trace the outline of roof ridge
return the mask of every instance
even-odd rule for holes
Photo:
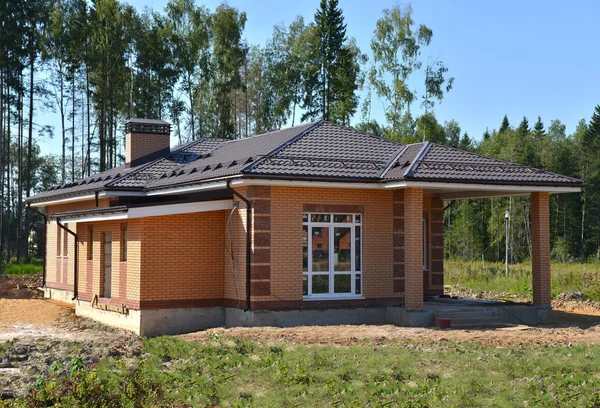
[[[403,176],[404,178],[409,177],[413,175],[417,165],[427,153],[433,144],[432,142],[427,141],[425,142],[420,142],[424,144],[424,145],[414,159],[410,166],[408,167]]]
[[[273,149],[262,157],[254,162],[243,168],[240,171],[242,174],[248,171],[262,163],[269,157],[281,151],[304,136],[311,131],[323,124],[324,123],[323,119],[318,121],[314,122],[308,126],[298,134],[289,139],[285,142]]]
[[[433,145],[440,146],[440,147],[463,153],[465,153],[479,157],[479,158],[496,160],[502,162],[506,165],[513,166],[518,166],[533,169],[545,172],[554,175],[578,181],[582,181],[574,177],[564,175],[547,170],[536,167],[518,163],[478,153],[450,146],[444,145],[438,143],[430,142]]]
[[[341,128],[348,130],[351,130],[357,133],[359,133],[369,137],[399,145],[404,146],[408,146],[400,142],[378,135],[360,130],[357,129],[351,126],[347,126],[336,124],[326,120],[322,120],[324,123]]]
[[[243,141],[250,139],[266,136],[271,135],[275,133],[286,131],[304,126],[308,126],[309,127],[319,122],[320,121],[314,121],[312,122],[302,123],[291,127],[274,130],[269,131],[267,132],[246,137],[237,139],[225,139],[227,144],[228,143]]]

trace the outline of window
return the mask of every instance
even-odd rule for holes
[[[91,226],[88,226],[88,240],[87,255],[87,259],[89,260],[93,260],[93,226],[89,225]]]
[[[362,283],[361,214],[318,214],[312,213],[303,215],[303,295],[305,299],[331,297],[343,297],[360,296],[362,292]]]
[[[62,237],[63,231],[57,222],[57,236],[56,240],[57,244],[57,257],[60,257],[62,254]]]
[[[65,230],[63,230],[64,234],[64,241],[63,256],[66,257],[68,256],[68,240],[69,234],[66,229],[68,229],[68,223],[66,223],[64,224]]]
[[[121,261],[127,261],[127,235],[128,233],[127,224],[122,224],[121,227]]]

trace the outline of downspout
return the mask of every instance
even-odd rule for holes
[[[230,187],[230,180],[227,180],[227,189],[231,191],[234,195],[243,201],[246,205],[246,222],[247,226],[246,233],[246,303],[244,311],[250,310],[251,306],[251,231],[252,227],[251,220],[251,216],[252,206],[250,201],[245,197]]]
[[[56,220],[58,226],[65,231],[74,237],[75,248],[74,255],[74,291],[72,300],[76,300],[78,296],[78,235],[60,223],[60,219],[58,217]]]
[[[46,286],[46,262],[47,244],[46,246],[47,240],[47,215],[44,213],[31,207],[31,203],[28,202],[27,209],[42,216],[44,220],[44,236],[43,241],[44,245],[43,258],[42,284],[42,288]]]

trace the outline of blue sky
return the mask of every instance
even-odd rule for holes
[[[567,133],[573,132],[579,119],[589,120],[595,105],[600,103],[600,83],[597,79],[600,65],[600,55],[597,51],[597,26],[600,15],[600,1],[567,1],[468,1],[416,0],[412,2],[415,22],[429,25],[434,34],[431,46],[425,51],[424,56],[439,57],[449,69],[449,74],[455,78],[454,88],[434,110],[440,122],[455,119],[470,136],[479,139],[486,128],[498,128],[505,112],[514,126],[526,115],[532,125],[540,114],[547,128],[553,119],[560,119],[567,127]],[[303,15],[308,23],[312,19],[320,1],[229,0],[228,4],[246,12],[248,18],[244,35],[250,44],[264,44],[272,33],[273,25],[280,23],[289,24],[296,15]],[[340,0],[347,25],[348,35],[354,37],[363,52],[370,54],[370,43],[375,25],[383,10],[398,3],[392,0],[378,0],[360,1]],[[167,0],[128,0],[139,10],[146,6],[162,11]],[[382,103],[374,97],[372,117],[383,122]],[[211,0],[202,2],[213,11],[221,1]],[[56,119],[56,132],[60,124]],[[59,144],[56,138],[51,144]]]

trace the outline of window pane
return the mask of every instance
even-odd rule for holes
[[[356,225],[355,230],[355,271],[361,271],[361,227]]]
[[[341,227],[335,227],[334,230],[334,271],[350,271],[351,267],[351,228]]]
[[[334,222],[337,223],[351,223],[352,221],[352,215],[348,215],[336,214],[334,216]]]
[[[303,226],[303,271],[306,272],[308,271],[308,226]]]
[[[303,214],[303,222],[308,222],[308,214]]]
[[[355,221],[356,223],[360,223],[361,221],[361,216],[360,214],[356,214],[355,217]]]
[[[303,296],[308,296],[308,275],[303,275]]]
[[[329,271],[329,227],[312,227],[312,272],[324,272]]]
[[[334,275],[334,293],[351,293],[351,275],[349,274],[346,274],[342,275]]]
[[[355,294],[360,295],[361,293],[361,274],[357,274],[356,276],[355,274]]]
[[[328,294],[329,292],[329,275],[313,275],[312,278],[312,293],[315,294]]]
[[[331,218],[330,219],[330,214],[311,214],[311,222],[330,222]]]

